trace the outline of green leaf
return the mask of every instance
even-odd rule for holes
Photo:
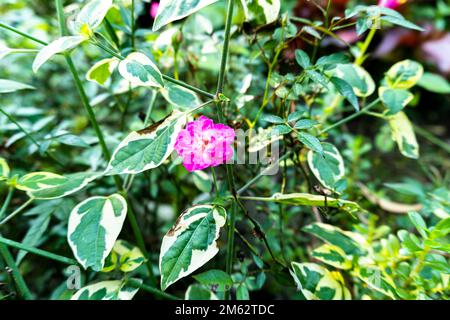
[[[350,213],[353,213],[362,210],[356,202],[340,199],[305,193],[297,193],[283,194],[277,193],[269,197],[251,197],[252,200],[266,202],[271,202],[284,204],[288,205],[299,206],[325,206],[337,208],[341,209]]]
[[[115,58],[111,58],[109,59],[105,59],[101,60],[94,65],[90,69],[87,73],[86,78],[89,81],[97,83],[103,86],[110,77],[118,65],[119,64],[119,60]]]
[[[35,74],[41,66],[55,55],[73,49],[81,43],[87,40],[87,38],[83,36],[66,36],[58,39],[54,41],[42,48],[36,56],[33,62],[32,69]]]
[[[8,164],[6,160],[4,158],[0,157],[0,182],[2,179],[6,179],[8,178],[10,173],[10,169]]]
[[[17,189],[27,192],[30,198],[41,199],[55,199],[67,196],[76,192],[82,189],[92,181],[99,177],[102,174],[90,172],[70,174],[65,176],[48,172],[33,172],[35,173],[30,173],[18,179],[16,186]]]
[[[294,112],[289,114],[288,118],[288,122],[293,122],[298,120],[303,117],[304,112],[302,111],[296,111]]]
[[[430,238],[439,238],[447,236],[450,232],[450,218],[446,218],[437,223],[434,227],[431,232]]]
[[[135,131],[129,134],[119,145],[115,150],[104,174],[110,175],[121,174],[134,174],[158,167],[168,158],[173,151],[176,139],[186,122],[186,114],[175,110],[170,116],[147,128],[139,131]]]
[[[123,240],[117,240],[115,243],[110,255],[115,255],[111,260],[116,263],[112,263],[107,270],[103,269],[102,272],[106,272],[113,271],[118,266],[119,270],[126,273],[133,271],[143,264],[146,259],[144,255],[139,248]]]
[[[359,111],[359,106],[357,97],[351,85],[344,80],[340,78],[336,77],[331,77],[330,80],[333,84],[339,93],[350,102],[350,104],[354,107],[356,111]]]
[[[189,110],[201,104],[201,102],[196,94],[192,91],[180,86],[170,82],[167,82],[164,88],[161,88],[160,91],[163,96],[166,100],[168,102],[174,106],[179,110],[184,111]]]
[[[134,296],[138,291],[139,289],[126,284],[124,281],[116,280],[111,281],[104,281],[100,282],[90,285],[84,287],[79,290],[72,296],[71,300],[132,300]],[[142,283],[142,280],[134,279],[141,283]]]
[[[419,81],[423,74],[423,69],[422,65],[415,61],[407,59],[396,63],[387,71],[386,76],[386,81],[388,85],[392,88],[403,89],[408,89],[415,85]]]
[[[314,136],[305,132],[300,131],[299,133],[298,131],[298,138],[300,142],[301,142],[309,149],[320,154],[324,153],[323,152],[323,148],[320,141]]]
[[[212,188],[212,184],[211,179],[209,175],[203,171],[198,170],[193,172],[192,173],[192,177],[195,185],[199,190],[203,192],[208,193],[210,192]]]
[[[362,267],[358,269],[357,276],[368,285],[372,288],[390,297],[395,300],[397,296],[397,290],[394,281],[384,273],[382,273],[379,269],[375,268],[367,267]]]
[[[292,130],[292,128],[290,126],[286,125],[276,125],[273,129],[272,134],[276,136],[281,135],[289,134]]]
[[[336,191],[336,183],[344,177],[345,173],[344,161],[338,149],[333,145],[329,143],[322,143],[323,151],[322,155],[314,152],[309,151],[307,157],[309,167],[311,171],[320,183],[325,187],[331,190]]]
[[[85,27],[90,32],[94,30],[100,26],[106,15],[113,4],[113,0],[92,0],[85,5],[81,10],[76,17],[74,24],[74,28],[76,32],[81,33],[86,32]]]
[[[340,248],[336,246],[329,244],[325,244],[313,250],[312,257],[318,260],[334,267],[340,269],[348,270],[352,268],[352,263],[351,259],[348,259],[344,251]]]
[[[134,52],[129,54],[126,58],[119,63],[119,73],[128,81],[133,85],[140,86],[157,87],[161,88],[164,87],[164,82],[161,73],[154,63],[147,56],[142,53],[138,52]]]
[[[417,142],[413,127],[410,121],[404,112],[400,112],[388,118],[389,123],[392,133],[392,138],[397,144],[401,153],[406,157],[414,159],[419,159],[419,146]]]
[[[267,122],[277,124],[281,124],[285,122],[281,117],[275,115],[269,114],[263,114],[261,118],[261,120]]]
[[[316,64],[318,66],[322,66],[326,68],[328,70],[333,69],[339,64],[345,64],[349,62],[348,58],[345,54],[341,53],[336,53],[329,55],[320,57],[317,61]]]
[[[351,295],[349,291],[345,286],[344,281],[341,274],[337,271],[333,272],[328,271],[327,269],[317,264],[311,263],[302,263],[292,262],[290,272],[299,290],[300,290],[307,300],[351,300]]]
[[[248,289],[245,283],[242,283],[238,285],[236,291],[236,299],[239,300],[250,300],[249,290]]]
[[[379,96],[381,100],[385,106],[388,110],[387,115],[393,115],[401,111],[414,97],[412,93],[407,90],[403,89],[396,89],[384,87],[379,87]]]
[[[298,50],[295,50],[295,57],[298,64],[304,69],[305,69],[311,66],[311,62],[309,57],[306,53],[306,52],[300,49],[296,49]]]
[[[163,239],[161,247],[159,265],[161,276],[161,287],[164,291],[171,285],[180,279],[190,274],[202,266],[214,257],[218,252],[217,240],[219,237],[221,228],[225,225],[226,219],[226,210],[219,206],[205,205],[200,205],[191,208],[182,213],[173,227],[167,233]]]
[[[320,72],[313,70],[306,70],[306,73],[310,79],[314,82],[319,84],[325,88],[327,88],[328,84],[328,79]]]
[[[217,2],[219,0],[162,0],[159,5],[156,17],[155,18],[153,26],[153,31],[157,31],[162,27],[174,21],[179,20],[188,16],[213,3]]]
[[[219,300],[219,298],[210,290],[201,285],[197,284],[194,284],[189,286],[185,294],[185,300]]]
[[[417,83],[417,85],[422,87],[429,91],[442,94],[450,94],[450,83],[443,77],[437,74],[426,72],[424,72],[422,76]]]
[[[30,89],[34,90],[36,88],[34,87],[26,84],[11,80],[5,79],[0,79],[0,93],[9,93],[14,92],[20,90]]]
[[[413,224],[417,230],[422,236],[422,237],[427,238],[427,232],[428,230],[425,222],[418,212],[410,212],[409,211],[408,216],[410,220]]]
[[[221,292],[230,290],[233,284],[232,278],[225,272],[221,270],[212,269],[202,273],[193,276],[197,281],[206,286],[212,288],[214,292]]]
[[[414,30],[420,31],[424,31],[425,30],[421,27],[409,21],[402,17],[401,18],[397,16],[382,16],[380,19],[383,21],[391,23],[395,25]]]
[[[105,264],[106,258],[113,248],[117,238],[122,228],[127,212],[127,202],[120,194],[114,194],[108,197],[92,197],[78,204],[72,211],[69,218],[68,227],[68,242],[78,262],[86,269],[89,267],[96,271],[102,270]]]
[[[368,72],[360,66],[353,64],[338,64],[335,70],[335,76],[347,82],[352,88],[356,96],[361,97],[367,97],[371,95],[375,90],[375,84],[372,78]]]
[[[310,233],[318,237],[323,240],[329,244],[333,245],[340,248],[347,255],[364,255],[366,252],[366,244],[364,239],[359,234],[347,231],[344,231],[337,227],[328,224],[320,223],[313,223],[303,228],[303,231]]]
[[[315,120],[309,119],[302,119],[298,121],[297,121],[294,126],[295,129],[303,130],[310,129],[319,124],[319,122]]]

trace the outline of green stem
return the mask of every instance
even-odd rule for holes
[[[367,106],[359,111],[359,112],[354,113],[347,117],[327,127],[320,131],[320,134],[324,133],[331,130],[360,116],[364,114],[368,111],[374,107],[381,101],[378,97],[376,100],[375,100]]]
[[[161,291],[151,286],[144,284],[143,284],[138,281],[134,279],[129,279],[128,278],[127,283],[135,287],[151,293],[155,296],[169,300],[179,300],[181,299],[175,296]]]
[[[219,189],[216,175],[214,167],[211,167],[211,171],[213,179],[214,186],[215,190],[216,197],[219,197]]]
[[[0,226],[2,226],[19,214],[34,201],[34,198],[29,198],[28,200],[12,213],[3,220],[0,222]]]
[[[106,17],[104,21],[105,28],[111,39],[114,43],[117,49],[121,48],[120,47],[120,43],[116,33],[115,32],[110,22]]]
[[[36,38],[13,27],[8,25],[1,22],[0,23],[0,27],[11,31],[18,34],[35,42],[39,43],[43,45],[47,45],[48,44],[44,41]]]
[[[226,268],[226,272],[231,276],[233,269],[234,247],[234,236],[236,217],[236,202],[233,202],[232,205],[229,222],[227,233],[227,245]],[[229,291],[225,291],[225,300],[227,300],[231,297]]]
[[[360,65],[364,62],[365,58],[365,55],[371,42],[372,41],[377,29],[375,28],[371,28],[368,35],[365,40],[365,41],[362,46],[358,56],[355,62],[356,65]]]
[[[414,125],[414,128],[415,132],[421,136],[426,139],[430,142],[441,148],[448,153],[450,153],[450,145],[445,142],[441,140],[435,136],[431,133],[424,129],[416,125]]]
[[[157,94],[158,96],[158,91],[152,91],[152,93],[149,104],[144,121],[144,128],[148,126],[151,116],[156,100]]]
[[[15,262],[9,250],[4,244],[0,244],[0,253],[8,266],[11,269],[13,278],[17,286],[17,288],[20,294],[24,299],[28,300],[32,300],[32,295],[28,288],[28,287]]]
[[[0,210],[0,220],[1,220],[5,213],[9,205],[12,198],[13,192],[14,194],[14,187],[10,186],[8,190],[8,193]]]
[[[135,43],[135,0],[132,0],[131,3],[131,46],[134,52],[136,50]]]
[[[217,95],[223,92],[224,82],[229,51],[230,33],[231,29],[233,12],[234,6],[234,0],[228,0],[225,29],[224,41],[221,60],[221,65],[220,65],[218,81],[217,88]]]
[[[43,250],[23,244],[6,238],[0,236],[0,244],[2,244],[11,247],[29,252],[52,260],[64,263],[70,265],[77,265],[78,263],[76,260],[59,255]]]

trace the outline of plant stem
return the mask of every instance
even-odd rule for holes
[[[371,28],[362,46],[358,56],[355,61],[356,66],[357,65],[361,65],[364,61],[365,59],[365,55],[371,42],[372,41],[377,29],[375,28]]]
[[[227,233],[227,245],[226,268],[226,272],[231,276],[233,269],[234,247],[234,232],[235,228],[236,210],[236,202],[233,202],[232,204],[229,222]],[[225,300],[229,300],[230,296],[230,292],[226,290],[225,295]]]
[[[34,198],[29,198],[28,200],[12,213],[3,220],[0,222],[0,226],[2,226],[19,214],[34,201]]]
[[[135,287],[151,293],[155,296],[169,300],[179,300],[181,299],[175,296],[161,291],[151,286],[144,284],[143,284],[138,281],[134,279],[129,279],[128,278],[127,283]]]
[[[39,43],[43,45],[47,45],[48,44],[44,41],[36,38],[13,27],[8,25],[1,22],[0,23],[0,27],[5,29],[9,30],[18,34],[35,42]]]
[[[13,278],[16,283],[17,287],[18,290],[21,296],[26,300],[30,300],[32,299],[32,295],[28,288],[28,287],[15,262],[9,250],[4,244],[0,244],[0,253],[8,266],[11,269]]]
[[[76,260],[59,255],[43,250],[23,244],[6,238],[0,236],[0,244],[1,244],[18,249],[23,250],[52,260],[64,263],[70,265],[77,265],[78,263]]]
[[[216,175],[214,167],[211,167],[211,171],[213,179],[214,186],[215,190],[216,197],[219,197],[219,189]]]
[[[232,20],[234,5],[234,0],[228,0],[227,10],[226,17],[225,31],[223,47],[222,52],[221,63],[219,73],[216,95],[223,93],[224,82],[226,70],[228,54],[229,54],[229,49],[230,35]]]
[[[121,48],[120,47],[120,43],[116,33],[115,32],[110,22],[106,17],[104,20],[104,22],[105,28],[111,39],[114,43],[117,49]]]
[[[442,149],[448,153],[450,153],[450,148],[449,144],[441,140],[428,131],[414,124],[414,128],[415,132],[421,136]]]
[[[8,188],[8,192],[3,204],[0,210],[0,220],[1,220],[5,213],[9,205],[12,198],[12,196],[14,192],[15,188],[11,186]]]
[[[134,51],[136,50],[135,43],[135,0],[132,0],[131,3],[131,46]]]
[[[359,111],[359,112],[354,113],[347,117],[327,127],[320,131],[320,134],[324,133],[331,130],[360,116],[368,111],[374,107],[381,101],[378,97],[377,99],[372,102],[367,106]]]

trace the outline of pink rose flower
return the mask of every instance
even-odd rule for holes
[[[378,5],[378,6],[385,7],[392,9],[395,9],[406,2],[408,0],[379,0]]]
[[[159,6],[159,3],[157,2],[153,2],[151,4],[150,11],[150,15],[153,19],[154,18],[156,17]]]
[[[208,167],[214,167],[225,163],[233,157],[233,145],[235,134],[233,129],[223,124],[216,124],[210,119],[202,115],[197,121],[189,122],[184,130],[182,130],[178,136],[175,145],[175,149],[179,156],[183,158],[183,164],[187,170],[191,172],[204,169]]]

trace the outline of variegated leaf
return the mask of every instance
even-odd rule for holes
[[[142,130],[133,132],[126,137],[119,145],[114,152],[109,163],[108,167],[105,172],[107,175],[124,174],[136,174],[159,166],[168,158],[173,151],[177,136],[182,129],[186,122],[186,114],[174,110],[171,116],[149,127]]]
[[[363,267],[356,270],[356,275],[363,281],[372,288],[390,297],[395,300],[397,296],[396,286],[394,282],[389,276],[382,272],[378,269],[374,268],[367,268]]]
[[[58,174],[47,172],[33,172],[35,173],[30,173],[18,179],[16,186],[17,189],[28,192],[29,197],[37,199],[55,199],[64,197],[80,190],[101,175],[101,174],[93,172],[71,174],[64,176]]]
[[[164,87],[164,81],[161,73],[155,64],[145,54],[138,52],[134,52],[129,54],[126,58],[119,63],[119,73],[127,80],[133,85],[139,86],[160,87]]]
[[[114,270],[117,266],[120,271],[125,272],[130,272],[136,269],[140,266],[146,261],[145,257],[139,248],[123,240],[117,240],[110,255],[109,263],[105,267],[102,271],[107,272]]]
[[[56,54],[64,52],[74,48],[87,39],[85,36],[81,36],[68,36],[62,37],[52,42],[41,49],[37,55],[34,61],[32,66],[33,72],[36,73],[41,66]]]
[[[153,27],[153,31],[157,31],[162,27],[174,21],[179,20],[188,16],[213,3],[217,2],[219,0],[162,0],[159,5],[156,17],[155,18]]]
[[[244,12],[245,20],[248,21],[253,21],[259,24],[269,24],[277,20],[281,7],[280,0],[241,0],[242,7]]]
[[[380,87],[378,92],[380,98],[384,105],[388,110],[386,115],[393,115],[401,111],[414,97],[412,93],[407,90],[403,89],[397,89],[384,87]]]
[[[400,112],[390,117],[389,118],[389,123],[392,133],[392,138],[397,144],[401,153],[406,157],[414,159],[419,159],[419,147],[414,131],[413,127],[410,121],[407,116],[404,112]]]
[[[336,191],[336,183],[344,177],[345,173],[344,161],[339,151],[335,146],[330,143],[326,143],[322,143],[323,151],[322,155],[317,153],[310,150],[307,156],[308,164],[310,169],[319,182],[325,187],[331,190]]]
[[[80,11],[77,15],[75,19],[70,25],[71,28],[74,33],[80,34],[88,37],[92,35],[93,31],[98,28],[101,24],[112,5],[114,1],[110,0],[92,0],[85,5]]]
[[[87,73],[86,78],[88,80],[99,84],[103,86],[110,77],[112,73],[119,64],[119,60],[115,58],[110,58],[101,60],[92,66]]]
[[[349,291],[346,287],[342,275],[338,272],[330,272],[325,268],[317,264],[311,263],[302,263],[292,262],[290,272],[299,289],[308,300],[351,300],[351,295]]]
[[[161,275],[161,287],[163,291],[180,279],[190,274],[202,266],[214,257],[218,253],[219,249],[216,242],[220,234],[220,229],[225,225],[226,219],[226,210],[219,206],[205,205],[200,205],[189,209],[182,213],[173,227],[167,233],[163,239],[161,247],[159,264]]]
[[[338,208],[348,212],[349,213],[353,213],[362,210],[356,202],[340,199],[305,193],[297,193],[283,194],[277,193],[269,197],[251,197],[251,199],[256,201],[271,202],[280,203],[288,205],[311,206],[325,206]],[[242,197],[244,199],[246,198]]]
[[[310,233],[318,237],[326,242],[339,248],[347,255],[362,255],[366,254],[366,249],[367,245],[365,239],[359,234],[347,231],[344,231],[337,227],[328,224],[320,223],[313,223],[303,228],[303,231]]]
[[[190,285],[186,291],[185,296],[185,300],[219,300],[215,293],[201,285],[197,284],[192,284],[194,285]]]
[[[71,300],[132,300],[134,296],[138,291],[139,289],[132,286],[128,285],[123,281],[117,280],[111,281],[104,281],[100,282],[90,285],[84,287],[80,289],[72,296]],[[142,280],[135,279],[141,283],[142,283]]]
[[[395,64],[390,68],[386,74],[386,80],[389,86],[393,88],[402,89],[408,89],[415,85],[419,81],[423,74],[423,69],[422,65],[415,61],[407,59],[399,62]]]
[[[125,199],[119,194],[114,194],[108,197],[92,197],[78,204],[72,211],[69,218],[68,227],[68,242],[78,262],[86,269],[89,267],[96,271],[100,271],[104,266],[106,258],[111,251],[120,232],[127,213],[127,204]]]
[[[329,244],[325,244],[313,250],[312,255],[314,258],[334,267],[340,269],[349,270],[352,266],[351,259],[348,259],[344,251],[340,248],[336,246]]]
[[[11,80],[5,79],[0,79],[0,93],[9,93],[21,90],[30,89],[36,89],[32,86],[19,82]]]
[[[160,91],[164,98],[178,110],[185,111],[190,109],[201,104],[200,100],[194,92],[178,85],[174,84],[170,82],[167,82],[164,88],[161,88]]]
[[[371,76],[366,70],[359,66],[355,64],[338,64],[335,70],[335,75],[339,78],[345,80],[352,87],[355,94],[359,97],[366,97],[371,95],[375,90],[375,84]]]

